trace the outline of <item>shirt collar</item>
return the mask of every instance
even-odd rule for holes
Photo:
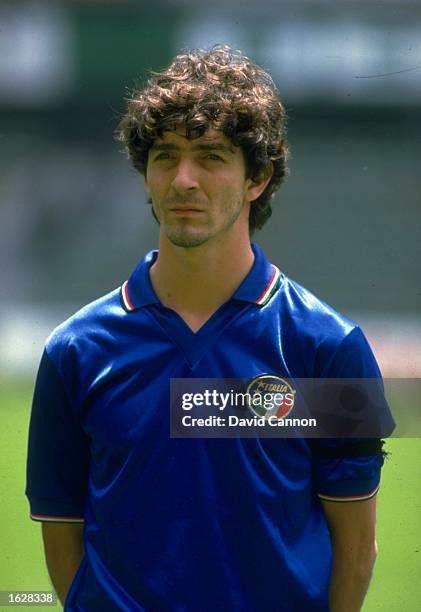
[[[252,244],[255,260],[249,273],[230,299],[253,303],[259,306],[265,305],[280,286],[282,275],[278,268],[267,260],[261,248],[257,244]],[[159,304],[160,302],[150,282],[149,270],[157,258],[158,251],[154,250],[146,254],[129,278],[123,284],[121,288],[121,301],[125,310],[130,312],[152,304]]]
[[[281,271],[265,257],[263,250],[258,245],[253,243],[252,248],[255,258],[252,268],[244,280],[232,296],[232,299],[240,300],[254,303],[260,306],[266,304],[280,285],[281,277]]]
[[[140,262],[129,278],[123,284],[121,288],[121,298],[123,306],[126,311],[133,311],[148,305],[160,303],[159,299],[153,289],[149,275],[149,270],[157,258],[158,252],[156,249],[147,253]]]

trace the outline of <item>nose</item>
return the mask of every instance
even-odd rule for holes
[[[182,192],[194,190],[199,188],[197,168],[193,160],[182,157],[176,167],[176,172],[172,182],[172,186],[175,191]]]

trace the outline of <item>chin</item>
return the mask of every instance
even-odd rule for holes
[[[166,237],[173,245],[185,248],[192,248],[200,246],[208,241],[211,237],[207,234],[202,234],[191,232],[176,232],[166,232]]]
[[[208,237],[176,236],[177,237],[171,236],[173,237],[168,237],[169,241],[174,245],[179,247],[188,248],[193,248],[198,247],[202,245],[208,241]]]

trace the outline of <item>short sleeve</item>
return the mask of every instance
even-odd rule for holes
[[[325,438],[311,441],[314,458],[314,479],[316,492],[319,498],[330,501],[344,502],[368,500],[376,494],[380,485],[381,470],[384,460],[383,441],[378,438]],[[374,379],[372,384],[377,386],[376,395],[376,410],[380,411],[390,433],[395,426],[384,394],[383,383],[380,371],[370,346],[360,328],[355,327],[343,340],[331,359],[327,361],[323,374],[324,378]]]
[[[34,394],[29,428],[26,495],[29,501],[31,518],[40,521],[75,522],[83,521],[89,470],[89,439],[83,430],[69,401],[63,381],[45,349],[39,367]]]

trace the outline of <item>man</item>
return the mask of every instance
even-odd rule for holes
[[[167,70],[153,75],[144,89],[134,93],[118,132],[143,180],[159,227],[159,251],[147,254],[122,288],[87,306],[55,330],[47,341],[38,376],[30,427],[27,492],[33,520],[41,520],[48,570],[65,610],[227,611],[314,611],[353,612],[361,609],[376,555],[375,506],[383,460],[380,441],[281,439],[178,439],[170,437],[169,391],[171,378],[252,378],[264,374],[294,378],[380,378],[376,362],[360,329],[278,271],[249,238],[270,217],[272,196],[285,178],[288,152],[285,112],[270,76],[243,55],[223,46],[208,51],[194,50],[177,56]]]

